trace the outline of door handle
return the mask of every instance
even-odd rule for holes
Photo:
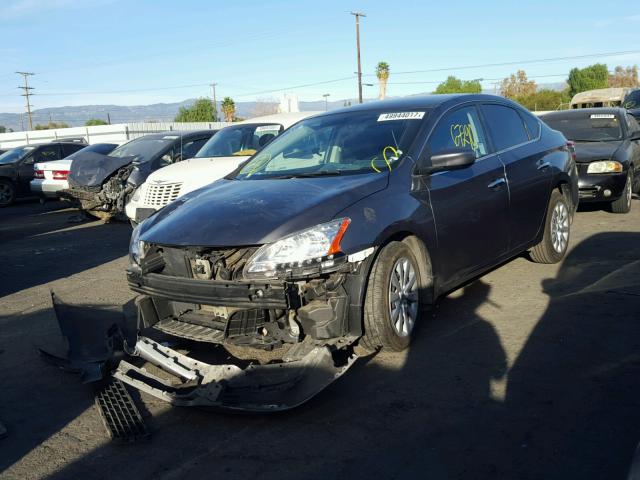
[[[537,167],[538,170],[542,170],[550,167],[551,166],[550,162],[542,162],[544,163],[540,163]]]
[[[488,184],[487,187],[494,190],[500,188],[504,183],[505,185],[506,181],[504,177],[502,177],[500,178],[495,180]]]

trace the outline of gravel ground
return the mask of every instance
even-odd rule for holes
[[[77,212],[53,201],[43,206],[28,201],[0,211],[0,421],[9,431],[0,441],[0,478],[181,478],[185,477],[287,479],[312,478],[546,479],[624,479],[640,433],[640,201],[636,198],[630,215],[616,215],[593,208],[580,211],[575,219],[569,256],[559,265],[537,265],[520,256],[441,300],[431,317],[422,323],[415,342],[407,352],[360,359],[348,373],[308,403],[291,412],[269,416],[229,415],[169,406],[146,395],[135,396],[153,436],[147,442],[124,446],[111,445],[96,410],[92,387],[42,361],[33,347],[58,337],[49,306],[50,288],[69,303],[100,308],[123,304],[134,296],[127,288],[124,273],[130,226],[76,221]]]

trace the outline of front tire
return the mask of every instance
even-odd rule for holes
[[[631,171],[627,176],[625,185],[623,193],[621,197],[611,203],[611,209],[613,213],[624,214],[630,212],[631,208],[633,178]]]
[[[0,180],[0,207],[5,207],[10,205],[14,203],[16,191],[14,186],[12,182],[8,180]]]
[[[546,216],[543,237],[540,243],[535,246],[529,252],[532,260],[537,263],[550,264],[557,263],[563,259],[567,251],[570,235],[571,222],[569,205],[564,195],[559,190],[554,190],[551,195],[549,202]]]
[[[417,256],[414,252],[406,243],[394,241],[383,247],[375,261],[368,279],[364,310],[364,334],[359,343],[366,349],[372,351],[382,348],[394,351],[401,351],[407,348],[410,343],[420,312],[420,292],[423,282]]]

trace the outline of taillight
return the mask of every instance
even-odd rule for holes
[[[53,171],[53,179],[56,180],[66,180],[70,171]]]
[[[37,179],[44,179],[44,172],[45,171],[36,169],[35,171],[34,169],[34,178]]]

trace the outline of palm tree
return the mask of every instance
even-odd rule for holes
[[[234,121],[235,115],[235,103],[231,97],[225,97],[221,104],[221,108],[225,118],[225,121],[230,122]]]
[[[387,83],[390,75],[389,64],[385,62],[379,62],[376,68],[376,75],[379,81],[379,99],[382,100],[385,98],[386,94]]]

